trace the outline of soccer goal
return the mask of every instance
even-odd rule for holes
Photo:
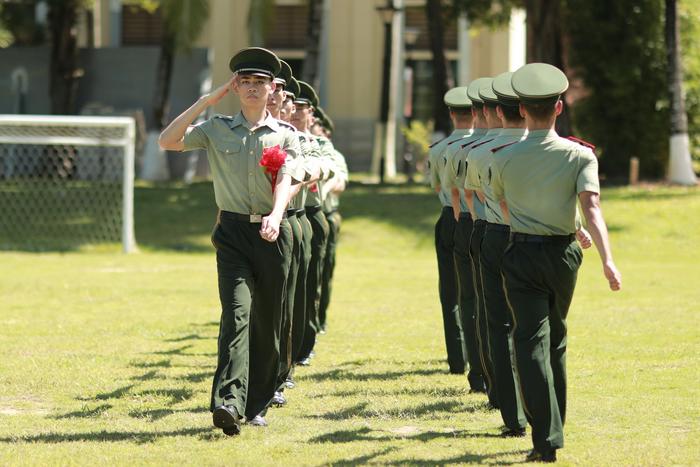
[[[86,244],[121,243],[126,253],[135,250],[133,211],[135,123],[132,117],[107,117],[0,115],[0,249],[33,251],[74,249]]]

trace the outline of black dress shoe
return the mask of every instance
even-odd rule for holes
[[[524,428],[520,428],[514,429],[506,428],[501,432],[500,436],[505,438],[524,437],[526,434],[526,429]]]
[[[215,409],[212,415],[214,426],[223,430],[224,434],[231,436],[238,435],[240,432],[240,417],[235,407],[229,406],[220,406]]]
[[[268,425],[266,421],[262,415],[257,415],[250,420],[249,419],[247,423],[252,426],[261,427],[267,427]]]
[[[556,450],[550,450],[546,452],[542,452],[532,449],[526,457],[525,462],[533,462],[552,463],[556,462]]]
[[[281,407],[285,405],[286,405],[287,401],[285,397],[282,392],[276,391],[271,401],[272,404]]]

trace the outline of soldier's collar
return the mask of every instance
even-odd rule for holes
[[[539,130],[532,130],[528,132],[528,139],[537,138],[558,137],[558,135],[555,130],[551,129],[541,129]]]
[[[277,133],[280,129],[280,124],[276,119],[272,117],[271,113],[266,109],[266,116],[264,120],[259,127],[266,126]],[[243,115],[240,111],[234,118],[230,124],[232,129],[242,125],[249,130],[251,128],[250,124]]]

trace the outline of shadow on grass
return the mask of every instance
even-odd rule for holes
[[[490,454],[476,454],[466,453],[460,456],[443,459],[423,459],[409,458],[397,460],[382,462],[383,465],[390,465],[403,466],[407,465],[424,466],[441,466],[467,464],[482,464],[487,463],[491,465],[509,465],[525,463],[525,461],[514,462],[503,460],[499,461],[498,459],[509,455],[522,454],[523,456],[529,451],[525,450],[513,450],[515,451],[502,452]]]
[[[393,433],[382,430],[373,430],[367,427],[363,427],[355,430],[341,430],[328,433],[311,438],[308,442],[321,444],[330,443],[338,444],[343,443],[349,443],[361,441],[376,442],[384,442],[402,439],[407,439],[428,442],[436,439],[483,438],[500,438],[500,435],[488,432],[476,432],[464,430],[418,432],[414,434],[405,434]]]
[[[204,407],[191,409],[155,409],[133,410],[128,413],[129,416],[133,418],[145,418],[152,422],[156,421],[171,415],[181,413],[188,414],[209,412],[208,408]]]
[[[456,412],[465,413],[471,413],[488,410],[488,405],[484,402],[474,405],[469,405],[465,406],[463,402],[459,400],[448,400],[436,402],[420,404],[416,406],[410,406],[387,409],[373,409],[368,402],[362,402],[350,407],[337,411],[332,411],[317,415],[307,415],[306,418],[318,418],[326,420],[346,420],[354,418],[370,419],[379,418],[390,418],[409,419],[418,418],[427,415],[434,417],[438,417],[440,413],[447,413],[452,414]]]
[[[315,373],[304,376],[304,380],[310,380],[315,382],[348,380],[357,381],[379,381],[395,379],[401,379],[411,375],[422,376],[429,376],[446,373],[445,369],[411,369],[403,371],[394,371],[371,373],[373,372],[360,372],[338,368],[325,372]]]
[[[10,437],[6,437],[0,438],[0,443],[44,443],[48,444],[63,443],[86,442],[119,442],[124,441],[135,442],[140,444],[151,443],[163,438],[194,436],[204,436],[213,430],[210,428],[187,428],[179,430],[156,432],[126,431],[92,431],[80,433],[48,433],[37,435]]]
[[[93,418],[99,416],[114,406],[110,404],[103,404],[91,409],[87,407],[80,410],[52,417],[52,418],[57,419],[82,418]]]
[[[343,466],[354,466],[365,465],[372,460],[383,455],[396,451],[396,448],[387,448],[368,454],[340,461],[333,462],[329,464],[320,464],[323,465],[328,465],[340,467]]]

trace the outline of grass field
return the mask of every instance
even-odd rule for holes
[[[245,428],[240,438],[229,438],[214,430],[207,410],[211,376],[214,369],[219,311],[214,260],[209,235],[215,211],[210,183],[141,187],[136,192],[136,227],[140,253],[124,256],[118,246],[88,247],[69,253],[0,253],[0,465],[179,465],[312,465],[376,463],[386,465],[494,464],[521,463],[530,445],[529,439],[500,439],[498,413],[486,409],[484,396],[468,394],[465,377],[447,374],[431,229],[439,209],[435,197],[422,187],[353,187],[343,198],[343,227],[328,334],[321,339],[313,366],[297,371],[298,388],[288,391],[289,406],[268,412],[268,429]],[[595,251],[587,251],[569,319],[569,404],[565,448],[558,454],[562,465],[700,465],[700,320],[700,190],[675,188],[617,188],[604,191],[604,211],[610,227],[616,261],[623,274],[623,292],[609,293]]]

